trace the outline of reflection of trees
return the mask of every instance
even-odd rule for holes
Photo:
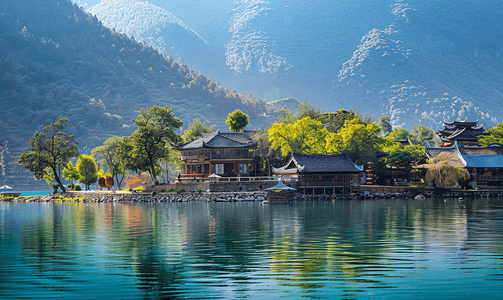
[[[391,287],[393,280],[388,280],[389,276],[405,276],[401,269],[413,269],[430,259],[429,252],[456,263],[468,263],[474,251],[489,253],[503,253],[503,245],[493,237],[502,235],[502,230],[494,220],[502,220],[501,204],[496,201],[477,201],[439,200],[417,201],[387,200],[383,201],[349,201],[296,203],[292,206],[282,205],[260,206],[255,203],[171,203],[137,204],[81,203],[51,204],[39,216],[24,224],[20,233],[22,256],[35,268],[39,275],[51,274],[51,279],[63,282],[70,276],[68,272],[81,272],[83,268],[113,268],[112,272],[123,280],[132,281],[137,293],[148,298],[163,298],[219,296],[220,287],[237,297],[257,289],[257,283],[281,286],[272,290],[312,297],[325,289],[335,289],[345,296],[359,295],[373,287]]]

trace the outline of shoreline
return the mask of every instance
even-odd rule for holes
[[[25,202],[91,202],[102,203],[125,202],[258,202],[269,201],[271,197],[269,193],[265,191],[243,192],[195,192],[173,193],[126,193],[106,191],[94,192],[80,191],[82,192],[69,191],[65,193],[31,196],[24,196],[13,198],[0,198],[0,201]],[[401,193],[357,193],[321,195],[308,195],[297,193],[292,193],[290,201],[306,201],[304,200],[319,201],[354,200],[389,199],[414,199],[418,194],[427,198],[458,198],[471,197],[475,198],[488,197],[503,197],[503,190],[442,190],[440,191],[427,191],[422,194],[410,191]]]

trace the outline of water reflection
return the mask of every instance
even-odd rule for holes
[[[0,247],[2,258],[0,264],[0,298],[44,298],[69,297],[83,299],[98,297],[159,299],[163,298],[218,299],[287,297],[294,298],[377,298],[393,296],[393,298],[463,298],[486,297],[502,292],[503,216],[503,202],[497,199],[467,200],[463,201],[437,199],[422,201],[400,200],[362,201],[309,202],[286,205],[260,206],[256,203],[159,203],[155,204],[35,203],[0,203]]]

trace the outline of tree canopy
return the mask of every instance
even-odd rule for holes
[[[326,138],[328,134],[327,130],[320,121],[314,120],[309,117],[307,117],[298,121],[293,124],[275,123],[268,131],[272,149],[281,149],[282,155],[286,156],[293,151],[296,151],[303,154],[308,154],[325,153]]]
[[[376,123],[364,123],[361,119],[356,118],[345,122],[344,127],[337,133],[329,135],[326,142],[327,148],[327,153],[347,153],[349,158],[355,163],[362,164],[368,161],[374,160],[376,156],[376,152],[382,151],[384,147],[392,145],[394,142],[392,138],[382,138],[379,136],[381,129]]]
[[[72,161],[69,161],[67,165],[63,170],[62,175],[63,173],[63,178],[70,181],[77,181],[80,179],[80,175],[78,170],[76,166],[74,165]]]
[[[67,163],[70,158],[75,157],[79,155],[77,143],[73,135],[66,134],[63,130],[67,127],[73,127],[66,118],[63,118],[43,128],[41,132],[36,132],[30,140],[30,146],[31,152],[27,153],[23,152],[19,158],[18,163],[28,170],[34,173],[35,179],[40,180],[47,174],[47,167],[51,170],[57,183],[63,192],[66,191],[59,176],[59,170]]]
[[[424,146],[427,142],[434,145],[435,144],[434,139],[435,141],[435,132],[431,129],[427,127],[424,125],[418,125],[420,126],[413,127],[413,130],[411,135],[410,136],[411,142],[414,144],[418,144]]]
[[[98,167],[93,157],[82,154],[79,158],[76,166],[79,172],[80,176],[79,181],[86,185],[86,190],[89,190],[89,186],[97,181],[98,177]]]
[[[184,131],[184,133],[183,138],[185,143],[187,143],[196,139],[200,137],[205,133],[211,133],[212,131],[211,127],[209,127],[206,123],[205,121],[203,124],[199,118],[195,118],[191,124],[190,122],[188,129]]]
[[[115,181],[120,189],[125,174],[127,169],[126,166],[127,157],[121,157],[119,150],[119,145],[124,142],[125,137],[119,137],[115,136],[107,139],[102,146],[98,146],[92,150],[92,156],[96,157],[101,165],[108,168],[108,172],[110,176],[115,177]]]
[[[499,123],[497,126],[485,131],[483,136],[482,137],[479,141],[482,146],[486,147],[490,145],[491,144],[496,143],[503,144],[503,123]]]
[[[378,126],[381,127],[383,134],[386,135],[390,134],[392,131],[392,129],[391,120],[389,116],[384,116],[379,119]]]
[[[156,165],[159,170],[158,162],[160,158],[168,157],[169,153],[166,145],[174,145],[181,142],[182,138],[173,131],[184,124],[181,120],[175,117],[172,108],[157,106],[143,108],[136,112],[140,115],[133,122],[138,127],[131,137],[131,144],[132,148],[130,152],[133,155],[139,155],[148,159],[148,169],[154,182],[157,183],[156,172]]]
[[[410,135],[410,133],[405,129],[394,129],[389,135],[394,138],[395,141],[403,141],[407,139]]]
[[[226,123],[229,127],[229,131],[230,130],[234,132],[241,132],[248,124],[248,116],[238,109],[228,115],[226,122]]]

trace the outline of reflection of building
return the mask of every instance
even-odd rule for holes
[[[344,191],[351,187],[353,182],[357,184],[359,175],[363,170],[363,166],[357,166],[349,160],[346,154],[328,155],[319,154],[307,155],[301,154],[294,151],[290,159],[285,166],[278,168],[273,168],[273,173],[279,175],[294,176],[298,177],[297,189],[306,193],[334,193],[337,191]]]
[[[180,150],[182,159],[186,164],[186,173],[188,177],[193,176],[199,178],[204,178],[213,173],[223,176],[235,176],[238,174],[248,176],[248,164],[252,162],[257,144],[257,132],[243,130],[241,133],[224,133],[218,132],[203,134],[202,137],[183,145],[178,148]]]
[[[454,145],[449,147],[432,147],[427,143],[425,147],[426,154],[429,158],[433,158],[445,152],[449,158],[448,163],[453,166],[465,168],[470,174],[470,185],[473,187],[488,187],[503,186],[503,145],[497,144],[493,144],[487,147],[465,146],[455,142]]]
[[[479,145],[478,140],[481,138],[477,136],[481,135],[484,131],[483,126],[477,126],[478,121],[471,122],[459,121],[449,122],[451,123],[444,122],[444,130],[439,130],[438,134],[443,144],[442,146],[445,147],[452,146],[456,142],[463,145],[470,146]]]

